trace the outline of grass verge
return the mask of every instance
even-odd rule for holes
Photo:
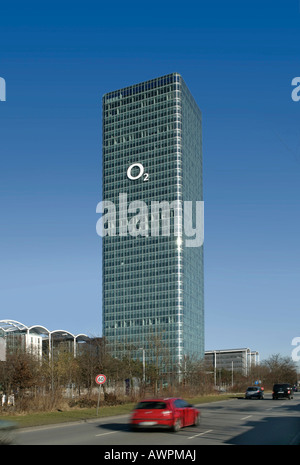
[[[14,422],[18,428],[21,428],[37,426],[43,426],[67,422],[92,420],[97,418],[101,418],[125,414],[129,414],[132,410],[135,404],[136,403],[126,403],[126,404],[115,406],[100,406],[97,417],[97,408],[79,408],[61,411],[43,412],[24,414],[7,415],[0,417],[0,419]],[[191,403],[195,405],[229,399],[233,397],[233,394],[224,394],[220,395],[211,395],[199,396],[191,398],[185,398]]]

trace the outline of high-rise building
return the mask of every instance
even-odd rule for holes
[[[180,74],[174,73],[108,93],[103,96],[103,202],[106,206],[102,208],[103,246],[103,334],[113,355],[120,358],[129,354],[136,358],[144,357],[148,363],[164,363],[167,369],[180,370],[186,355],[204,358],[203,246],[200,240],[187,242],[187,236],[193,237],[186,226],[189,218],[194,235],[197,218],[196,203],[203,204],[202,183],[202,146],[201,113]]]

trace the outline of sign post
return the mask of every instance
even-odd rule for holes
[[[100,374],[96,376],[95,380],[96,382],[99,386],[98,398],[97,409],[97,415],[98,417],[98,413],[100,402],[100,395],[101,385],[105,383],[106,381],[106,376],[104,374]]]

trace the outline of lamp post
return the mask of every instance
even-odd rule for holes
[[[143,384],[145,387],[145,350],[144,348],[140,348],[137,350],[142,350],[143,354]]]

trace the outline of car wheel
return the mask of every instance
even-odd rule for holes
[[[130,429],[132,432],[136,432],[138,429],[139,428],[135,425],[130,425]]]
[[[173,432],[178,432],[181,428],[181,420],[179,419],[177,419],[174,424],[172,428]]]

